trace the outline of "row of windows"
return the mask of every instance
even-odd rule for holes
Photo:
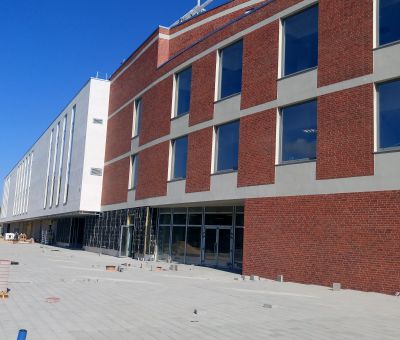
[[[301,103],[279,109],[279,163],[286,163],[296,161],[316,160],[317,131],[317,99]],[[378,141],[377,146],[378,150],[386,150],[400,147],[400,80],[377,84],[378,104]],[[236,171],[238,166],[240,120],[215,127],[215,154],[213,172],[218,173],[229,171]],[[169,180],[186,179],[186,174],[188,151],[188,137],[184,136],[171,141],[170,171]],[[132,157],[130,188],[136,187],[137,181],[138,154]]]
[[[282,20],[282,52],[283,58],[281,75],[286,76],[317,67],[318,63],[318,5],[315,5]],[[241,92],[242,86],[243,41],[239,41],[218,51],[218,82],[216,100],[223,99]],[[379,46],[400,40],[400,26],[398,18],[400,17],[400,0],[379,0],[379,40]],[[186,114],[190,111],[192,74],[192,68],[189,67],[175,75],[173,111],[173,116],[177,117]],[[139,98],[135,103],[133,131],[132,137],[139,136],[142,108],[142,102]]]

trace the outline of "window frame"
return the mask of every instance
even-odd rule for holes
[[[381,19],[380,21],[381,11],[381,0],[373,0],[374,2],[373,7],[374,5],[374,48],[379,48],[398,44],[400,43],[400,39],[395,40],[387,43],[381,44],[380,40],[381,40],[380,28]]]
[[[129,179],[128,190],[135,190],[137,186],[138,174],[138,155],[140,154],[134,154],[130,156],[130,168]]]
[[[243,36],[235,41],[226,45],[222,47],[217,50],[216,76],[215,97],[215,101],[221,101],[238,95],[242,93],[243,87],[243,59],[244,45],[244,41]],[[238,43],[242,41],[242,70],[241,87],[241,91],[229,95],[224,97],[221,97],[222,87],[222,82],[223,60],[223,51],[228,48]]]
[[[316,162],[317,158],[317,151],[315,157],[316,158],[304,158],[292,160],[286,160],[288,161],[283,160],[283,133],[284,129],[283,118],[283,111],[287,108],[293,107],[299,105],[305,104],[313,101],[317,102],[318,98],[309,99],[284,106],[278,108],[277,111],[278,116],[277,121],[278,126],[277,129],[277,137],[276,135],[277,143],[277,150],[276,165],[284,165],[300,163]],[[316,113],[317,123],[317,132],[316,143],[318,143],[318,108]]]
[[[192,92],[193,70],[192,65],[190,65],[178,71],[174,74],[173,95],[173,101],[171,119],[178,118],[186,115],[190,113],[191,100]],[[179,77],[181,74],[190,69],[191,69],[191,82],[190,91],[189,110],[186,112],[182,113],[178,115],[179,99]]]
[[[186,176],[184,177],[175,177],[175,162],[176,156],[175,158],[176,148],[176,141],[185,138],[187,139],[187,155],[188,153],[188,135],[185,135],[178,137],[171,140],[170,145],[170,155],[169,170],[169,174],[168,179],[170,182],[173,181],[177,181],[186,180],[187,176],[187,158],[186,161]]]
[[[380,101],[380,89],[379,91],[380,86],[390,83],[397,82],[400,84],[400,78],[394,78],[378,82],[374,84],[374,122],[375,127],[374,142],[374,148],[376,153],[396,152],[400,150],[400,146],[385,147],[385,148],[381,147],[381,126],[380,122],[381,118]]]
[[[143,102],[142,97],[141,97],[134,99],[134,106],[132,130],[132,139],[139,137],[140,133],[139,129],[140,129],[141,116],[143,111]]]
[[[314,7],[319,7],[318,1],[315,2],[299,9],[287,15],[280,18],[279,21],[279,47],[278,54],[279,58],[278,67],[278,75],[279,79],[286,78],[314,70],[318,68],[318,58],[317,61],[317,65],[310,67],[304,69],[290,74],[286,74],[285,67],[286,45],[285,22],[288,19],[292,17],[308,10]],[[318,44],[319,42],[319,26],[318,28]]]
[[[238,123],[239,124],[238,143],[238,162],[237,167],[239,167],[239,158],[240,136],[240,119],[235,119],[231,121],[230,121],[214,126],[213,141],[213,146],[212,153],[213,151],[212,160],[212,174],[214,175],[226,173],[236,172],[239,170],[237,169],[228,169],[218,170],[218,166],[219,146],[219,139],[220,127],[234,123]]]

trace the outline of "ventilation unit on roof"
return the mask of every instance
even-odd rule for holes
[[[202,0],[197,0],[197,5],[191,10],[175,22],[172,24],[170,28],[174,27],[184,22],[189,20],[194,17],[203,13],[206,11],[206,7],[214,1],[215,0],[206,0],[202,5]]]

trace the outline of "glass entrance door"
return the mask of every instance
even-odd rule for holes
[[[133,253],[132,252],[133,229],[133,226],[122,226],[121,235],[121,239],[120,256],[123,257],[132,257]]]
[[[206,227],[204,235],[204,251],[203,264],[207,266],[223,268],[229,268],[231,265],[231,251],[232,247],[231,236],[231,228],[217,227]]]

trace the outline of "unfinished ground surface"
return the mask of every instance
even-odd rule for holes
[[[0,340],[16,339],[18,328],[28,329],[28,340],[65,339],[130,339],[341,339],[400,339],[400,297],[345,290],[334,292],[328,288],[262,280],[256,282],[235,280],[239,275],[203,268],[179,265],[178,271],[154,271],[150,271],[151,264],[141,270],[139,262],[79,251],[74,251],[36,245],[16,245],[0,243],[0,259],[10,259],[21,263],[17,266],[12,266],[9,286],[11,290],[8,300],[0,300]],[[105,272],[105,265],[117,265],[128,262],[132,265],[129,270],[122,272]],[[50,303],[45,300],[52,297],[59,298],[58,302]],[[198,315],[193,313],[196,308]]]

